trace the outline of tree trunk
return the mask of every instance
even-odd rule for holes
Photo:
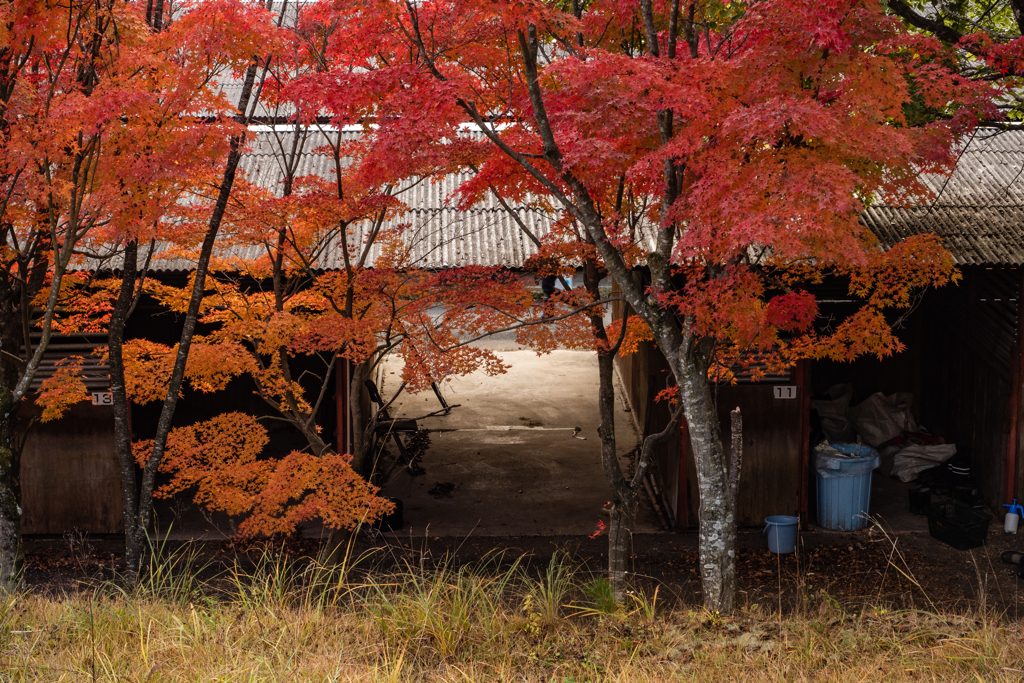
[[[339,567],[344,565],[348,555],[348,551],[353,537],[354,531],[346,529],[331,529],[327,539],[320,552],[319,561],[322,565],[332,567]]]
[[[20,525],[22,513],[20,506],[20,450],[16,435],[16,414],[17,408],[11,390],[6,386],[0,385],[0,591],[15,587],[19,582],[24,560],[21,539]]]
[[[635,519],[635,507],[623,501],[616,503],[611,513],[608,532],[609,548],[609,564],[608,577],[614,593],[614,597],[617,603],[621,603],[625,596],[625,580],[627,572],[629,552],[633,526]]]
[[[601,440],[601,462],[611,489],[613,506],[610,517],[608,536],[608,579],[612,586],[617,601],[622,599],[624,592],[624,583],[635,508],[635,493],[625,481],[616,453],[617,447],[614,419],[614,354],[606,351],[598,351],[599,387],[598,399],[600,420],[599,433]]]
[[[351,376],[348,391],[348,402],[352,425],[354,431],[352,468],[365,478],[369,477],[369,465],[373,458],[369,452],[368,443],[370,436],[367,432],[366,423],[370,417],[363,417],[361,404],[368,367],[366,363],[351,364]],[[373,411],[371,406],[371,416]]]
[[[116,455],[121,476],[121,488],[125,536],[125,557],[126,575],[131,582],[135,581],[141,561],[145,529],[140,529],[137,523],[138,491],[137,467],[132,450],[132,438],[130,426],[129,402],[126,390],[123,357],[124,328],[135,296],[135,282],[137,275],[138,243],[131,240],[125,248],[120,290],[111,317],[108,329],[108,355],[110,371],[110,383],[113,401]]]
[[[366,438],[361,407],[361,399],[364,388],[363,384],[366,376],[366,363],[351,363],[351,377],[347,390],[349,394],[348,403],[353,432],[353,441],[352,466],[354,471],[367,478],[369,474],[364,471],[368,461],[366,445]],[[343,566],[347,558],[354,531],[346,529],[331,529],[319,558],[321,563],[328,566]],[[337,362],[350,362],[344,359]]]
[[[618,349],[610,346],[606,330],[604,326],[603,309],[589,317],[594,336],[598,343],[598,360],[599,382],[598,398],[600,425],[598,430],[601,442],[601,462],[612,493],[612,508],[610,516],[608,534],[608,579],[613,589],[616,602],[624,598],[624,582],[636,506],[636,491],[626,480],[617,456],[617,443],[615,427],[614,359]],[[589,259],[584,265],[584,286],[590,296],[596,300],[600,298],[599,284],[606,272]]]
[[[730,493],[728,468],[721,437],[716,405],[711,391],[707,363],[702,361],[699,350],[695,350],[681,358],[675,356],[677,366],[672,369],[680,380],[681,397],[688,426],[697,472],[699,495],[699,561],[705,608],[726,614],[734,609],[735,597],[735,525],[733,501]]]
[[[743,431],[741,410],[738,406],[730,412],[731,426],[731,457],[729,487],[729,494],[733,510],[737,510],[739,485],[741,473],[742,458]]]
[[[138,487],[130,494],[135,496],[133,509],[125,509],[126,572],[130,576],[137,576],[143,554],[146,535],[151,521],[153,498],[157,473],[164,454],[184,376],[189,353],[205,290],[205,283],[213,253],[214,245],[227,207],[244,146],[245,133],[230,139],[230,149],[218,194],[197,261],[193,286],[166,395],[163,402],[154,437],[152,450],[143,467]],[[254,61],[246,71],[238,106],[241,122],[248,123],[247,113],[256,77],[257,65]],[[123,486],[123,496],[128,493]]]
[[[0,590],[14,586],[21,570],[22,562],[22,552],[20,538],[20,454],[17,439],[17,405],[12,392],[20,377],[20,370],[17,366],[20,348],[18,336],[21,330],[17,307],[17,294],[11,291],[9,277],[0,281],[2,296],[0,300],[0,390]]]

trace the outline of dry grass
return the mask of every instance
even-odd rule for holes
[[[237,570],[220,579],[215,590],[196,581],[189,562],[179,555],[154,564],[136,590],[126,591],[111,583],[60,599],[34,594],[0,595],[0,681],[555,681],[559,683],[590,681],[857,680],[1021,681],[1024,677],[1022,626],[983,615],[971,616],[844,607],[821,593],[796,613],[783,616],[756,604],[726,619],[700,611],[669,609],[655,592],[632,592],[627,603],[609,610],[591,576],[560,555],[536,578],[516,566],[485,562],[468,568],[449,565],[353,579],[350,574],[266,555],[254,572]]]

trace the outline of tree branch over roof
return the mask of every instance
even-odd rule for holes
[[[960,32],[946,25],[942,19],[935,19],[927,17],[913,9],[902,0],[888,0],[887,3],[892,12],[903,19],[916,28],[930,32],[943,41],[953,44],[959,43],[963,36]]]

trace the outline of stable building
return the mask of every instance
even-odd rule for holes
[[[923,206],[901,207],[874,204],[861,217],[886,248],[916,234],[935,233],[943,239],[962,275],[960,283],[925,292],[911,311],[900,311],[896,332],[907,350],[882,361],[869,356],[850,363],[802,360],[789,373],[753,382],[741,375],[736,384],[718,384],[716,392],[724,443],[729,444],[729,410],[739,405],[743,414],[744,445],[737,515],[738,525],[760,526],[769,515],[795,515],[805,523],[814,521],[814,478],[812,448],[822,437],[818,416],[811,408],[811,398],[824,398],[827,390],[838,383],[853,385],[852,406],[877,393],[910,392],[913,396],[911,411],[916,422],[970,458],[972,475],[988,508],[997,512],[1014,498],[1024,498],[1024,456],[1022,452],[1022,361],[1024,357],[1021,305],[1024,295],[1024,129],[981,129],[966,143],[953,176],[925,178],[935,197]],[[668,407],[652,400],[671,381],[667,363],[652,343],[645,343],[636,354],[618,359],[617,366],[626,394],[644,434],[661,431],[669,418]],[[699,501],[695,470],[684,423],[679,432],[657,446],[657,461],[664,505],[678,528],[696,527]],[[841,320],[858,308],[843,286],[832,285],[817,290],[823,319]]]

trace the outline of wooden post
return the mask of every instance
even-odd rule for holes
[[[336,415],[336,449],[339,454],[352,454],[354,448],[351,410],[349,405],[350,401],[349,391],[351,382],[351,362],[340,356],[335,361],[336,384],[335,389]]]
[[[1021,495],[1017,490],[1017,478],[1018,456],[1020,445],[1020,423],[1022,379],[1021,372],[1024,359],[1024,267],[1019,272],[1019,279],[1017,297],[1018,314],[1016,340],[1011,358],[1011,391],[1009,403],[1010,421],[1007,443],[1004,495],[1005,500],[1008,504],[1016,497]]]
[[[808,521],[808,485],[811,472],[810,453],[810,403],[811,393],[810,370],[810,360],[802,359],[796,362],[794,370],[794,382],[798,387],[799,415],[799,459],[800,457],[798,496],[798,508],[801,527],[806,528]]]
[[[678,527],[685,528],[688,523],[688,468],[689,440],[688,424],[684,415],[680,417],[679,473],[677,479],[678,485],[676,519]]]

